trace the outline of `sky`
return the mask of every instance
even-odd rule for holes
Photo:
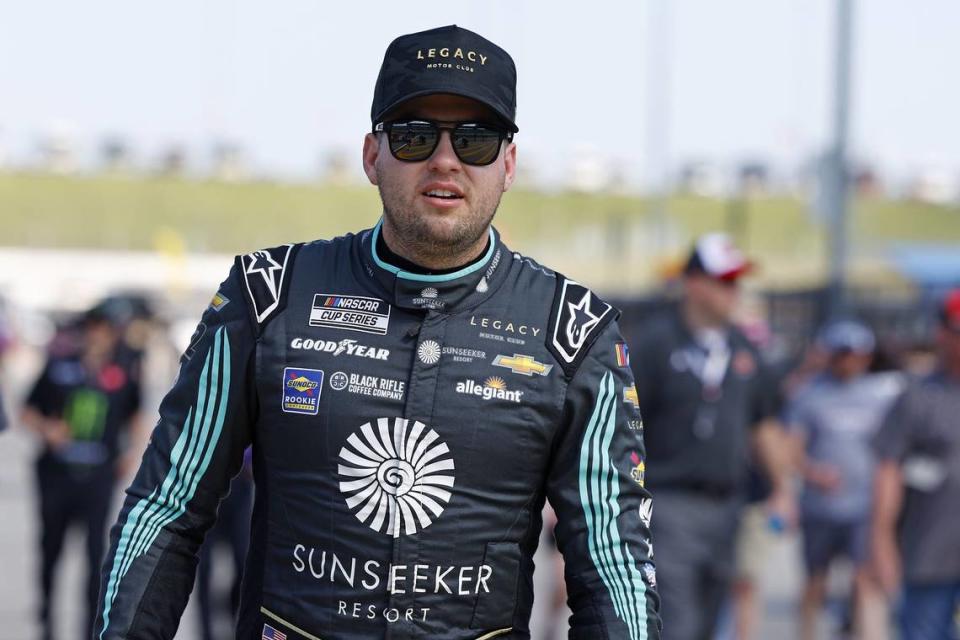
[[[147,164],[172,143],[183,145],[198,164],[217,139],[238,143],[256,172],[290,178],[315,175],[326,152],[337,151],[353,159],[359,173],[362,136],[368,129],[373,86],[386,45],[397,35],[452,23],[480,32],[512,53],[518,68],[518,152],[543,180],[564,178],[583,157],[600,157],[634,184],[653,184],[681,163],[698,160],[728,165],[759,158],[789,170],[827,145],[832,127],[834,0],[593,0],[586,2],[491,0],[484,2],[356,2],[215,0],[142,3],[117,0],[56,1],[0,2],[0,151],[9,164],[29,159],[40,137],[55,131],[69,134],[83,154],[93,158],[104,136],[119,135],[129,140],[137,161]],[[855,0],[851,97],[851,148],[854,155],[896,179],[936,168],[960,179],[960,88],[953,68],[960,57],[960,4],[954,0]]]

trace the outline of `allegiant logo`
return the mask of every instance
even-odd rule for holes
[[[456,392],[461,394],[478,396],[487,401],[494,399],[505,400],[516,403],[520,402],[524,392],[517,390],[511,391],[507,390],[505,381],[501,378],[493,376],[486,379],[483,385],[478,384],[472,380],[467,380],[458,382],[455,388]]]

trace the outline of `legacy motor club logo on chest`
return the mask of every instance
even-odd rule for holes
[[[339,454],[339,486],[348,507],[359,521],[374,531],[396,538],[421,532],[441,516],[445,506],[452,498],[455,464],[449,448],[435,431],[423,423],[400,418],[378,418],[375,423],[366,423],[349,435]],[[495,569],[491,564],[461,565],[396,564],[344,554],[298,542],[292,549],[292,567],[295,572],[319,581],[347,586],[361,594],[365,592],[378,595],[385,591],[390,594],[444,594],[456,597],[471,597],[490,592]],[[430,608],[386,608],[361,601],[337,600],[337,615],[352,619],[384,619],[389,623],[428,619]]]
[[[386,335],[389,325],[391,306],[383,300],[369,297],[316,293],[314,297],[308,325],[315,327],[329,327],[382,335]]]

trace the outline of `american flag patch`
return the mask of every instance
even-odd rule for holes
[[[627,344],[620,342],[615,344],[615,348],[617,363],[619,367],[629,367],[629,354]]]
[[[265,623],[262,633],[261,640],[286,640],[287,637],[285,633],[283,633],[269,625]]]

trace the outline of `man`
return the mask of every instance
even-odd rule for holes
[[[383,218],[372,231],[240,256],[204,316],[183,360],[179,381],[161,405],[161,419],[115,528],[104,576],[96,638],[172,638],[190,589],[197,549],[248,443],[253,445],[255,504],[236,638],[408,639],[529,638],[533,565],[545,495],[558,513],[557,537],[566,562],[573,639],[659,638],[658,605],[646,518],[650,498],[636,469],[644,464],[640,414],[632,403],[633,380],[622,353],[615,311],[587,289],[506,248],[490,223],[516,172],[515,67],[508,53],[474,33],[452,26],[400,37],[388,47],[374,93],[371,132],[364,140],[363,165],[383,202]]]
[[[96,307],[84,316],[78,348],[61,354],[53,353],[28,396],[22,415],[23,422],[40,437],[43,447],[36,463],[40,524],[40,621],[44,638],[54,638],[52,606],[56,568],[68,529],[75,524],[85,529],[88,575],[85,598],[87,622],[81,636],[86,638],[95,616],[99,586],[99,569],[104,557],[108,514],[116,482],[130,466],[131,446],[124,447],[124,439],[137,441],[136,435],[141,394],[138,371],[119,354],[119,331],[102,310]]]
[[[937,338],[940,366],[932,375],[910,384],[895,404],[873,444],[879,458],[874,487],[875,500],[871,548],[873,571],[886,592],[893,597],[902,585],[901,636],[904,640],[948,640],[956,638],[955,612],[960,602],[960,499],[960,290],[953,290],[942,306]]]
[[[646,424],[645,442],[648,450],[647,485],[657,497],[657,514],[652,527],[657,544],[659,590],[663,598],[663,623],[674,640],[710,639],[733,575],[734,542],[744,493],[751,441],[774,486],[768,501],[775,514],[789,518],[791,501],[786,480],[788,461],[781,445],[784,437],[773,419],[775,400],[771,385],[766,383],[757,349],[730,323],[738,301],[738,281],[752,266],[725,234],[708,234],[698,240],[684,268],[684,296],[679,308],[654,320],[640,334],[631,354],[641,410]]]
[[[870,616],[875,588],[863,570],[866,558],[874,465],[874,457],[870,444],[891,404],[901,389],[897,374],[868,374],[876,344],[874,335],[868,327],[856,321],[837,321],[826,326],[818,339],[820,348],[829,355],[826,370],[800,391],[787,408],[785,421],[794,440],[797,462],[804,484],[800,505],[804,563],[807,575],[801,607],[801,639],[812,640],[819,636],[817,623],[826,595],[828,570],[835,559],[844,558],[852,562],[855,570],[853,589],[853,621],[860,632],[857,637],[876,638],[883,632],[884,616]]]

